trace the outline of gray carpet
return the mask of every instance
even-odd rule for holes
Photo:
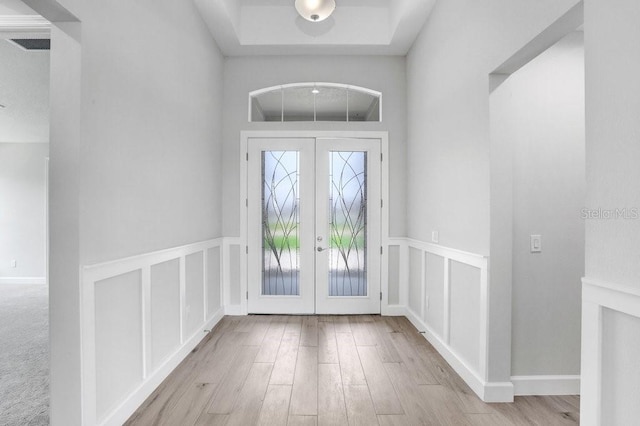
[[[0,426],[49,425],[49,336],[48,313],[48,286],[25,284],[20,285],[0,284]]]

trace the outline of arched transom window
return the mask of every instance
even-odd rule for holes
[[[361,87],[336,83],[327,83],[311,82],[309,83],[296,83],[270,87],[254,91],[249,94],[249,122],[287,122],[300,121],[311,122],[328,121],[351,122],[382,122],[381,109],[381,92]]]

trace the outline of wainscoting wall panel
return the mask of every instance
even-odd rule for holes
[[[426,309],[425,314],[425,323],[429,324],[434,333],[439,336],[443,336],[444,324],[444,272],[444,258],[427,252],[425,260],[425,305]]]
[[[423,263],[422,258],[424,255],[422,251],[412,247],[409,247],[409,299],[408,308],[422,318],[423,314],[424,295],[423,280]]]
[[[81,323],[82,343],[82,365],[83,425],[121,425],[167,376],[205,336],[207,332],[223,317],[223,310],[219,302],[225,299],[222,293],[227,259],[224,238],[207,241],[85,267],[82,271],[81,301],[83,314]]]
[[[221,294],[223,274],[222,267],[222,247],[218,247],[210,248],[207,252],[207,304],[207,318],[209,318],[222,308],[222,294]]]
[[[480,342],[477,337],[481,334],[480,326],[481,290],[480,281],[481,283],[480,269],[475,267],[452,260],[450,264],[450,346],[473,371],[479,372]]]
[[[183,335],[189,336],[196,331],[205,320],[204,315],[205,310],[203,301],[206,300],[204,296],[206,288],[204,280],[204,252],[200,251],[189,255],[185,257],[185,272],[186,276],[185,295],[184,324]]]
[[[156,369],[169,357],[173,349],[180,344],[180,264],[179,259],[174,259],[151,266],[150,312],[151,318],[150,332],[151,336],[151,352],[149,356],[151,369]]]
[[[582,373],[580,382],[581,406],[581,424],[588,426],[636,424],[640,413],[638,402],[640,395],[637,385],[640,375],[637,367],[640,352],[640,290],[612,283],[606,283],[584,277],[582,299]]]
[[[388,268],[387,273],[388,291],[387,289],[388,296],[387,301],[388,305],[396,305],[400,304],[400,246],[388,245],[387,250]]]
[[[481,399],[486,399],[490,388],[495,385],[488,382],[487,354],[488,344],[488,258],[484,256],[452,249],[435,244],[408,239],[404,239],[407,248],[401,252],[407,253],[406,258],[399,261],[409,270],[406,284],[401,282],[400,286],[408,286],[409,300],[406,306],[406,316],[424,335]]]
[[[139,270],[108,278],[95,282],[95,350],[97,415],[99,419],[115,408],[123,396],[130,393],[143,381],[143,344],[140,337],[142,336],[141,293],[141,275]]]
[[[240,271],[241,267],[240,262],[240,244],[232,244],[229,248],[229,264],[230,270],[229,274],[230,282],[239,284],[241,280],[240,277]],[[242,296],[241,291],[242,289],[240,285],[231,286],[230,295],[230,305],[238,306],[241,305]],[[238,314],[241,312],[237,312]]]

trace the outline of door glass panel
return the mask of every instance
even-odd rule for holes
[[[295,151],[262,151],[262,158],[262,246],[263,250],[262,287],[262,295],[299,295],[300,256],[299,247],[299,153]]]
[[[353,152],[331,151],[330,156],[330,183],[329,199],[330,211],[329,296],[367,296],[366,251],[367,243],[366,239],[367,197],[366,171],[367,157],[367,152]]]

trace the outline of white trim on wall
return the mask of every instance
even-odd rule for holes
[[[246,309],[243,313],[243,305],[231,304],[231,289],[238,286],[241,283],[232,283],[231,274],[232,265],[231,264],[231,256],[230,254],[232,246],[238,246],[240,254],[244,247],[239,237],[225,237],[223,243],[223,254],[222,261],[223,277],[222,281],[224,301],[224,309],[225,315],[246,315]],[[242,262],[243,259],[241,255],[239,266],[240,268],[239,274],[240,282],[245,282],[246,278],[242,275],[241,271],[245,271],[247,266],[243,267]],[[243,292],[241,285],[241,302],[244,298],[242,296]]]
[[[406,309],[406,316],[418,330],[422,333],[425,338],[440,354],[454,370],[476,394],[481,399],[485,402],[512,402],[514,394],[513,384],[510,382],[488,382],[482,379],[479,372],[476,371],[464,361],[460,355],[436,333],[415,313],[408,306]]]
[[[247,290],[247,255],[246,251],[247,243],[247,206],[248,194],[247,169],[248,139],[253,138],[346,138],[379,139],[381,143],[382,160],[381,171],[381,196],[382,200],[381,219],[381,244],[383,248],[382,265],[386,265],[388,261],[389,231],[389,136],[387,131],[324,131],[302,130],[260,130],[256,131],[242,131],[240,137],[240,237],[233,237],[233,244],[240,244],[240,269],[239,273],[241,301],[240,305],[225,305],[226,314],[244,315],[248,313],[246,296]],[[381,288],[382,294],[381,311],[382,315],[404,315],[396,308],[388,308],[388,276],[386,268],[381,267]],[[225,282],[225,291],[230,294],[233,285],[238,285],[237,283]]]
[[[603,309],[608,309],[635,317],[640,318],[640,289],[601,281],[585,277],[582,281],[582,337],[581,368],[582,372],[580,392],[581,396],[581,424],[588,426],[598,426],[602,424],[602,382],[603,330]]]
[[[406,286],[407,280],[407,271],[405,263],[407,246],[406,238],[388,237],[384,246],[382,262],[382,282],[386,283],[386,287],[383,291],[383,299],[381,309],[381,315],[388,316],[405,316],[407,304],[407,290]],[[389,255],[391,247],[398,247],[399,252],[398,255],[398,274],[397,278],[398,282],[398,303],[393,305],[389,304]],[[384,190],[388,191],[388,188]]]
[[[580,394],[580,375],[533,375],[531,376],[510,376],[514,387],[514,395],[519,396],[557,395],[576,395]]]
[[[405,246],[401,253],[401,262],[400,273],[405,272],[401,278],[402,300],[405,304],[407,317],[481,399],[486,402],[513,402],[513,384],[509,382],[488,382],[488,375],[488,324],[489,301],[488,274],[488,257],[442,246],[437,244],[419,241],[406,238]],[[480,298],[479,317],[465,319],[479,325],[479,333],[477,345],[478,368],[471,367],[464,359],[451,345],[451,285],[450,272],[452,261],[479,269],[479,281],[475,283],[479,286]],[[443,261],[443,303],[442,334],[437,333],[426,320],[425,309],[425,299],[427,294],[426,271],[426,253],[441,257]],[[410,268],[409,261],[409,249],[415,249],[420,251],[421,259],[420,269],[421,273],[420,292],[421,296],[420,312],[415,312],[408,303],[407,297],[409,285],[408,272]]]
[[[6,16],[0,16],[0,39],[25,38],[49,38],[51,31],[51,23],[44,18],[38,15],[8,15]]]
[[[177,366],[220,320],[224,314],[224,291],[225,269],[225,242],[223,238],[210,240],[98,264],[81,267],[81,348],[82,424],[87,426],[100,425],[120,425],[136,410],[153,391]],[[141,299],[140,314],[142,332],[140,336],[142,380],[126,395],[120,395],[120,402],[100,419],[97,414],[96,321],[96,309],[95,284],[100,281],[136,271],[140,272]],[[151,316],[150,312],[151,292],[151,267],[167,261],[179,259],[180,299],[179,309],[180,315],[180,342],[161,364],[154,369],[151,364]],[[185,337],[183,324],[186,313],[185,298],[186,275],[185,271],[186,257],[196,253],[202,253],[203,269],[203,314],[198,330]],[[220,247],[220,273],[219,279],[221,307],[208,316],[208,263],[209,249]]]

